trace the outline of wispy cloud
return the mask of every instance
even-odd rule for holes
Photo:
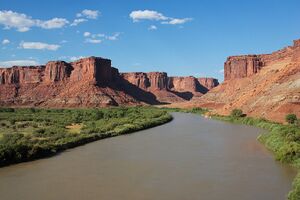
[[[53,19],[45,21],[42,21],[38,20],[37,22],[37,26],[38,26],[45,29],[50,29],[61,28],[65,26],[65,25],[69,23],[69,21],[63,18],[53,18]]]
[[[134,22],[137,22],[141,20],[154,20],[158,21],[162,20],[166,20],[169,18],[163,15],[163,14],[156,11],[150,10],[135,10],[137,11],[132,11],[129,16],[131,17],[129,18],[132,18]]]
[[[25,49],[29,49],[44,50],[48,50],[55,51],[60,48],[60,45],[53,44],[49,44],[40,42],[21,42],[19,46],[20,48]]]
[[[120,33],[114,33],[114,34],[110,36],[106,36],[106,39],[111,40],[118,40],[118,38],[120,35]]]
[[[97,44],[102,42],[102,40],[98,39],[94,39],[88,38],[84,41],[87,43],[92,43]]]
[[[38,62],[34,60],[11,60],[9,61],[0,61],[0,66],[5,67],[20,66],[27,66],[38,65]]]
[[[117,32],[111,35],[106,35],[101,33],[95,34],[93,34],[89,32],[85,32],[84,31],[83,36],[86,37],[85,42],[88,43],[100,43],[105,40],[109,40],[113,41],[118,40],[118,39],[121,34],[120,32]]]
[[[6,39],[5,38],[2,42],[3,45],[9,44],[10,42],[10,40]]]
[[[186,18],[180,19],[174,18],[169,21],[165,21],[161,23],[164,24],[168,24],[172,25],[183,24],[187,22],[192,20],[192,18]]]
[[[129,15],[129,16],[133,21],[134,22],[138,22],[142,20],[148,20],[157,21],[161,21],[162,24],[166,24],[173,25],[183,24],[187,22],[192,20],[192,18],[178,18],[168,17],[161,13],[153,10],[135,10],[137,11],[132,11]],[[154,30],[156,29],[151,29],[147,28],[150,30]]]
[[[69,21],[63,18],[55,18],[48,20],[45,21],[37,19],[33,19],[32,17],[26,15],[26,14],[14,12],[10,10],[3,10],[5,11],[0,11],[0,24],[4,25],[4,29],[9,29],[13,28],[17,29],[17,31],[21,32],[25,32],[30,30],[33,27],[39,27],[45,29],[52,29],[61,28],[65,26],[65,25],[69,23]]]
[[[89,32],[84,32],[83,36],[84,34],[84,37],[88,37],[92,34]]]
[[[153,25],[152,25],[148,27],[148,30],[157,30],[157,26]]]
[[[69,58],[70,61],[74,61],[84,58],[84,56],[72,56]]]
[[[85,17],[89,19],[97,19],[100,14],[102,14],[97,10],[92,10],[86,9],[82,10],[79,14],[78,12],[76,16],[79,17]]]
[[[76,26],[81,23],[88,21],[87,19],[79,18],[80,19],[76,19],[69,25],[72,26]]]

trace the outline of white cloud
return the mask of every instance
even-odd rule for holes
[[[102,33],[98,34],[92,34],[91,37],[93,38],[102,37],[106,37],[105,34],[100,34]]]
[[[156,11],[150,10],[138,10],[136,11],[132,11],[129,16],[131,17],[129,18],[132,18],[134,22],[136,22],[140,20],[155,20],[157,21],[162,20],[166,20],[169,18],[163,15],[163,14]]]
[[[76,19],[69,25],[72,26],[77,26],[79,24],[87,21],[87,19],[79,18],[80,19]]]
[[[30,17],[24,14],[18,13],[12,11],[8,11],[4,10],[5,11],[0,11],[0,24],[4,25],[5,27],[5,29],[15,28],[20,32],[24,32],[29,30],[30,28],[30,27],[34,26],[36,22]]]
[[[120,33],[116,33],[110,36],[106,36],[106,39],[111,40],[117,40],[120,35]]]
[[[75,16],[80,17],[85,17],[91,19],[97,19],[98,17],[101,13],[97,10],[91,10],[85,9],[81,12],[76,14],[78,15]]]
[[[181,19],[177,18],[173,18],[171,19],[169,20],[171,21],[165,21],[161,23],[164,24],[168,24],[172,25],[183,24],[187,22],[192,20],[192,18],[183,18]]]
[[[10,40],[6,39],[5,38],[2,42],[3,45],[9,44],[10,42]]]
[[[53,19],[45,21],[39,21],[37,22],[37,26],[41,27],[45,29],[50,29],[61,28],[65,26],[65,25],[69,23],[69,21],[63,18],[53,18]]]
[[[150,10],[135,10],[137,11],[132,11],[129,15],[133,22],[137,22],[141,20],[148,20],[157,21],[161,21],[162,24],[167,24],[174,25],[183,24],[187,22],[192,20],[192,18],[178,18],[168,17],[163,14],[156,11]],[[156,30],[157,26],[156,28],[154,28],[154,24],[147,29],[152,30]]]
[[[150,25],[152,26],[149,26],[148,30],[157,30],[157,27],[154,25]]]
[[[218,72],[218,73],[223,74],[224,73],[224,69],[220,69]]]
[[[69,41],[65,40],[63,40],[59,43],[64,44],[62,43],[67,43]]]
[[[84,32],[83,36],[84,34],[84,37],[88,37],[92,34],[89,32]]]
[[[0,62],[0,66],[6,67],[19,66],[27,66],[38,65],[38,62],[34,60],[13,60],[9,61],[2,61]]]
[[[55,18],[48,20],[45,21],[37,19],[31,19],[33,18],[22,13],[20,13],[14,12],[10,10],[9,11],[3,10],[5,11],[0,11],[0,24],[4,25],[4,29],[8,29],[13,28],[17,29],[17,31],[21,32],[25,32],[30,30],[30,28],[35,27],[40,27],[46,29],[62,28],[64,26],[69,23],[67,19],[61,18]]]
[[[39,42],[21,42],[20,44],[20,48],[26,49],[30,49],[45,50],[49,50],[56,51],[59,47],[60,49],[60,45],[52,44],[43,43]]]
[[[69,61],[74,61],[84,58],[84,56],[79,56],[75,57],[77,56],[73,56],[69,58],[71,60]]]
[[[102,40],[96,39],[91,39],[89,38],[85,40],[85,42],[90,43],[95,43],[93,44],[100,43],[102,42]]]

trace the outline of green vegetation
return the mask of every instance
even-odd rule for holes
[[[231,117],[238,118],[239,117],[243,117],[244,115],[242,110],[240,109],[235,109],[231,111]]]
[[[297,116],[294,114],[288,114],[287,116],[286,114],[285,120],[286,118],[286,122],[288,122],[290,124],[295,124],[297,121]]]
[[[109,137],[125,134],[159,125],[169,121],[173,118],[167,111],[150,107],[120,107],[118,108],[88,109],[44,109],[24,108],[20,109],[6,108],[0,108],[0,166],[39,158],[55,154],[60,151],[93,141]]]

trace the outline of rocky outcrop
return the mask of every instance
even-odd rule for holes
[[[225,81],[233,79],[240,78],[249,77],[257,73],[265,66],[273,64],[277,62],[281,62],[287,59],[291,59],[292,62],[300,62],[300,40],[293,40],[293,46],[289,46],[278,51],[276,51],[270,54],[251,55],[233,56],[228,57],[224,65],[224,79]]]
[[[0,68],[0,84],[20,84],[37,83],[41,82],[44,72],[44,66],[40,66],[20,67],[15,67],[17,66],[10,68]]]
[[[218,80],[214,78],[198,78],[199,83],[206,88],[207,88],[208,91],[214,88],[215,86],[216,88],[219,84]]]
[[[79,60],[71,63],[71,67],[72,66],[74,70],[72,72],[70,77],[70,81],[83,81],[93,83],[95,84],[104,86],[110,83],[113,78],[114,72],[113,74],[113,70],[111,66],[111,60],[97,57],[91,57],[82,59]]]
[[[228,57],[228,58],[224,65],[224,80],[226,81],[231,79],[248,77],[256,73],[262,68],[264,64],[260,56],[254,55],[248,55],[244,56],[234,56]]]
[[[45,82],[50,83],[54,82],[65,81],[69,80],[70,77],[73,69],[72,65],[63,61],[51,61],[46,64],[45,70],[45,74],[44,78]]]
[[[225,81],[217,87],[214,88],[204,95],[195,101],[186,102],[185,106],[190,107],[198,106],[212,109],[215,113],[228,115],[233,109],[237,108],[242,109],[246,115],[265,118],[276,121],[283,122],[286,115],[290,113],[294,113],[300,118],[300,53],[299,55],[300,40],[295,40],[293,46],[286,47],[281,50],[268,54],[249,56],[239,56],[229,57],[224,66]]]

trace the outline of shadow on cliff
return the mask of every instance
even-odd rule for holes
[[[194,94],[191,92],[184,92],[170,91],[171,93],[175,94],[175,95],[180,97],[185,100],[189,100],[193,98]]]
[[[149,104],[153,105],[157,105],[166,104],[157,100],[156,96],[150,92],[145,91],[141,89],[140,88],[124,79],[120,78],[121,79],[117,80],[117,84],[115,85],[109,86],[116,90],[122,91],[131,96],[139,101]]]
[[[197,92],[199,92],[203,94],[206,94],[209,90],[198,82],[196,84],[196,88]]]

